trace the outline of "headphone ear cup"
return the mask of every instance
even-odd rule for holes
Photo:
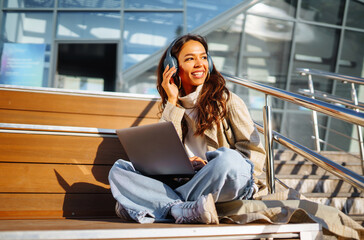
[[[213,69],[213,62],[211,56],[208,54],[207,54],[208,68],[210,75]]]
[[[176,58],[170,55],[169,56],[167,55],[163,63],[164,67],[164,70],[167,66],[168,65],[169,65],[169,69],[173,67],[175,67],[176,71],[177,69],[176,73],[178,72],[178,62]],[[174,77],[175,75],[175,74],[173,75]]]

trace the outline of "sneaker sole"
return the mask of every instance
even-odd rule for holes
[[[219,221],[216,209],[214,200],[211,193],[205,197],[204,212],[206,213],[202,216],[202,220],[207,224],[219,224]]]

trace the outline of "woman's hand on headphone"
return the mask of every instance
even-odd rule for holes
[[[177,103],[179,90],[178,91],[178,87],[174,81],[173,74],[177,73],[175,67],[169,68],[169,66],[168,64],[163,73],[163,79],[162,86],[166,93],[168,97],[168,101],[174,105],[178,104]]]

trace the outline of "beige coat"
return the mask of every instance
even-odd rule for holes
[[[257,131],[251,118],[248,110],[243,100],[233,93],[230,93],[230,98],[227,104],[227,114],[226,119],[219,124],[212,127],[212,129],[206,130],[204,134],[207,144],[208,151],[212,151],[222,147],[227,147],[238,150],[243,156],[251,160],[254,164],[254,175],[257,176],[263,172],[263,168],[265,161],[265,151],[261,142]],[[177,107],[167,102],[160,121],[169,121],[173,123],[181,139],[182,139],[182,129],[181,122],[186,110],[180,104]]]

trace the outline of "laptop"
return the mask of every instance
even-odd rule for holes
[[[142,173],[144,175],[161,180],[161,179],[180,178],[189,178],[193,176],[195,172],[184,147],[178,135],[174,126],[171,122],[164,122],[160,123],[146,125],[116,130],[117,135],[124,149],[135,169]]]

